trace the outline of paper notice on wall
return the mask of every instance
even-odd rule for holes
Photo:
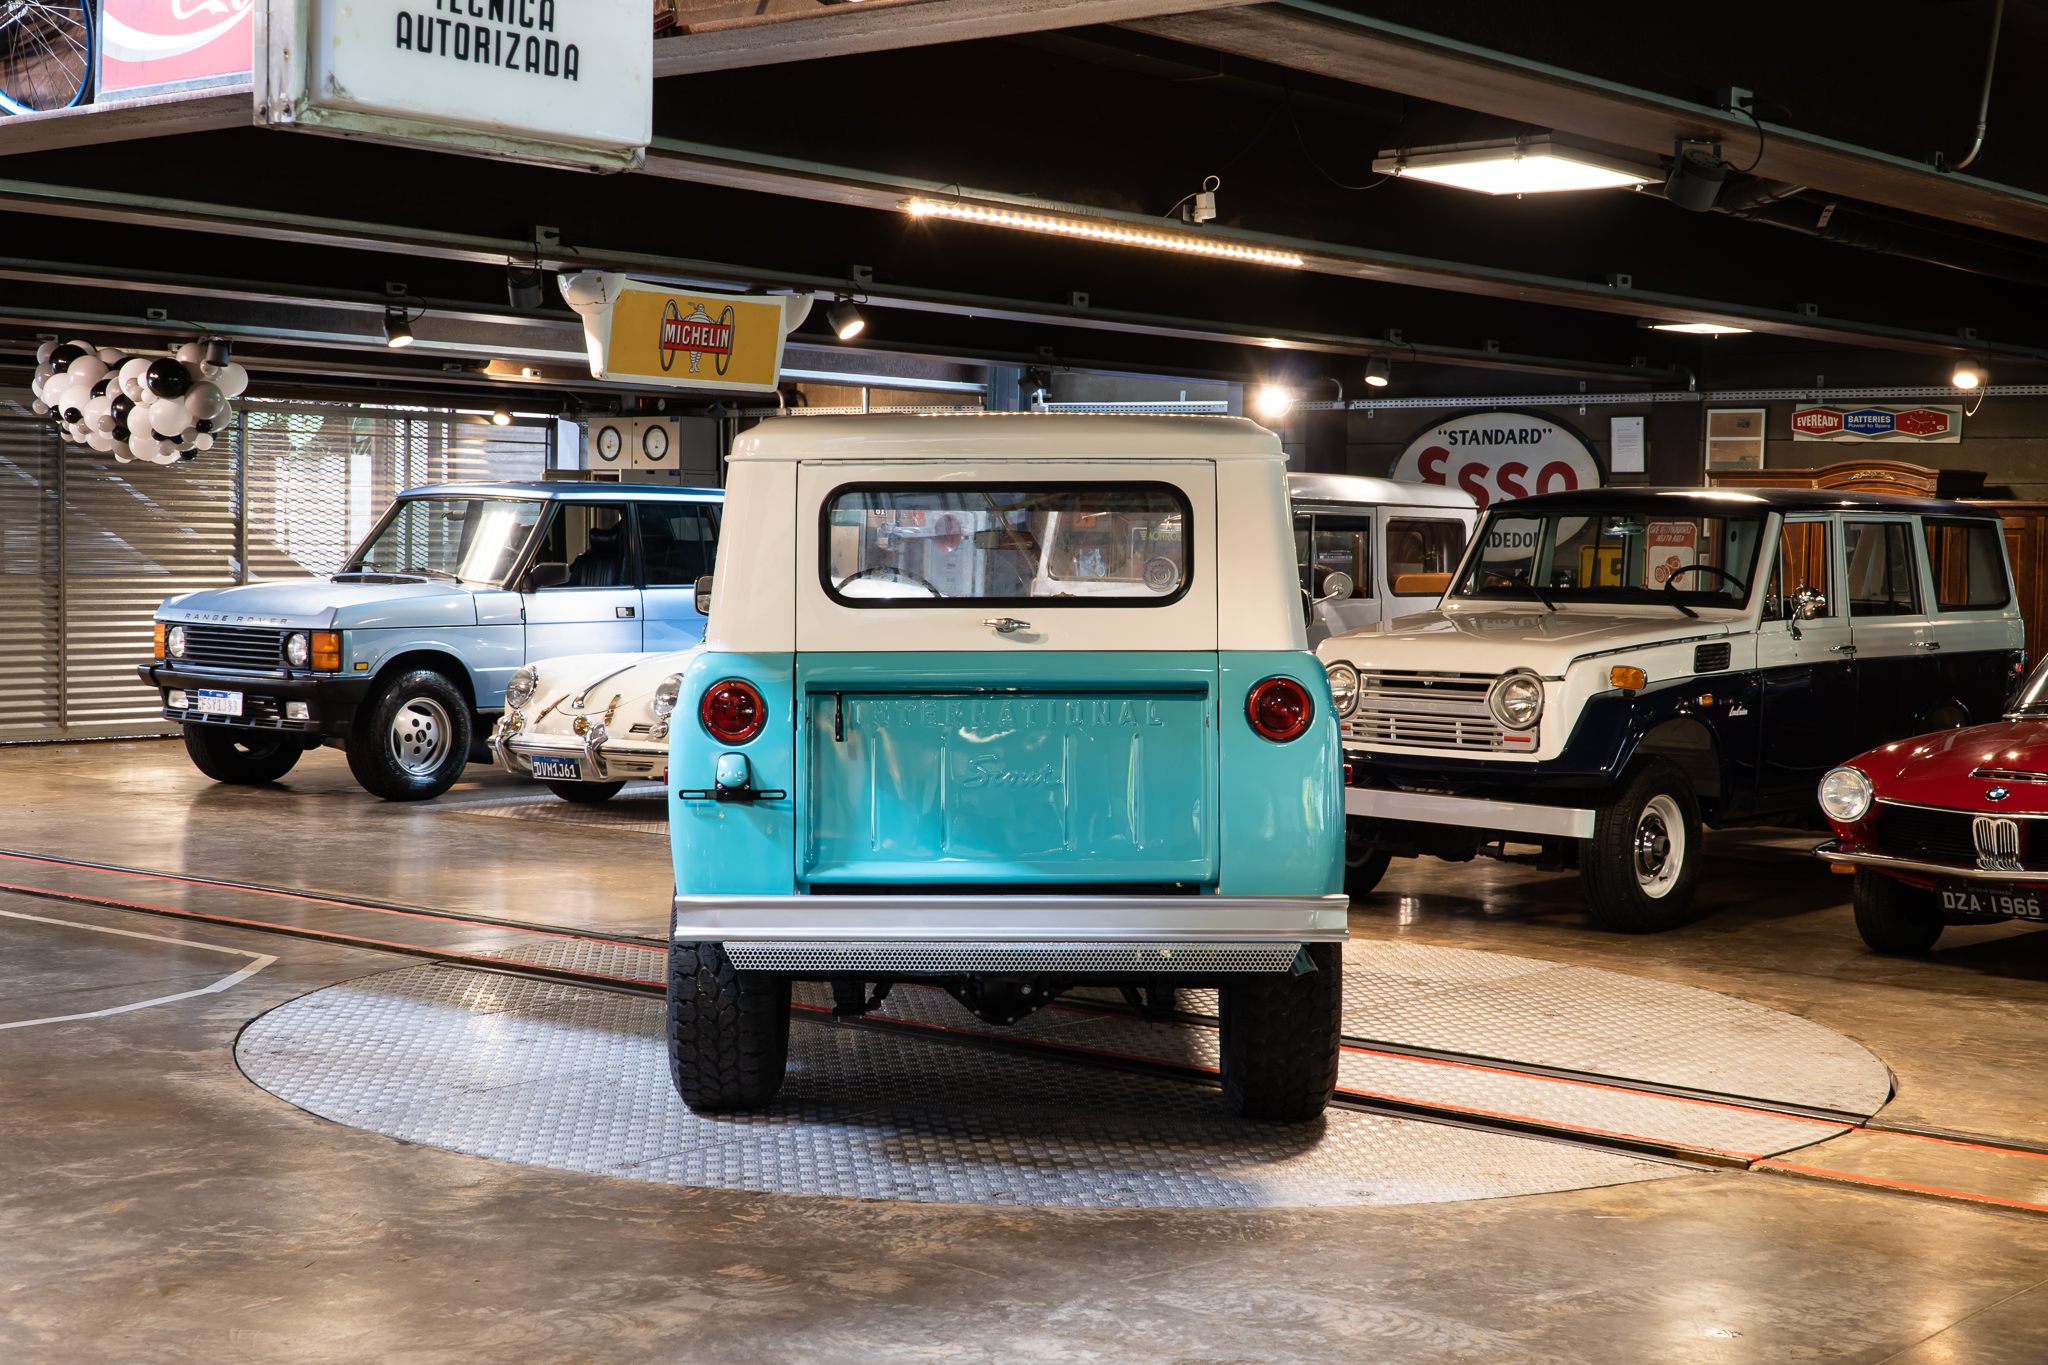
[[[1675,573],[1695,563],[1698,527],[1692,522],[1652,522],[1646,526],[1644,583],[1661,589]]]
[[[1640,416],[1610,417],[1610,471],[1615,474],[1645,472],[1645,442],[1644,435],[1645,419]]]

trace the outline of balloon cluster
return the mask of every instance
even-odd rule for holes
[[[185,343],[168,357],[133,356],[85,341],[45,341],[39,349],[32,388],[36,414],[54,416],[66,440],[112,454],[119,463],[137,460],[166,465],[193,458],[212,447],[216,436],[233,418],[229,400],[241,396],[248,384],[247,369],[231,360],[230,344],[222,337]]]

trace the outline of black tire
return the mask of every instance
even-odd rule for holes
[[[1653,760],[1635,770],[1612,800],[1598,810],[1593,838],[1581,841],[1580,864],[1588,912],[1600,928],[1619,933],[1661,933],[1690,921],[1703,850],[1699,803],[1684,772],[1664,760]]]
[[[460,778],[469,761],[472,726],[468,698],[439,672],[422,668],[394,676],[373,691],[356,713],[347,748],[349,766],[359,784],[374,795],[393,801],[427,800],[442,794]]]
[[[579,804],[600,804],[609,800],[624,788],[624,781],[601,783],[543,780],[544,784],[560,799]]]
[[[1906,885],[1881,873],[1859,868],[1854,877],[1854,917],[1860,936],[1873,952],[1890,955],[1909,955],[1930,950],[1945,928],[1935,893]]]
[[[791,982],[774,974],[738,971],[718,943],[670,944],[665,1026],[672,1080],[678,1095],[693,1112],[710,1113],[759,1109],[770,1103],[783,1083],[787,1059],[791,1009]]]
[[[187,756],[202,773],[218,782],[241,785],[260,785],[275,782],[292,769],[305,750],[302,736],[241,731],[201,724],[187,724],[182,727]]]
[[[1341,944],[1319,943],[1305,946],[1317,970],[1299,975],[1280,973],[1247,975],[1219,988],[1220,1066],[1225,1103],[1243,1118],[1280,1123],[1300,1123],[1319,1118],[1335,1091],[1341,1033],[1342,985]]]
[[[1355,900],[1370,894],[1382,879],[1390,865],[1392,853],[1385,850],[1372,850],[1363,846],[1377,833],[1373,823],[1361,818],[1353,817],[1346,820],[1346,834],[1344,892]]]

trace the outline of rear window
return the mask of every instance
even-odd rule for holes
[[[1924,524],[1928,553],[1937,593],[1938,608],[1943,611],[1985,610],[2005,607],[2008,597],[2008,586],[2001,548],[2003,525],[1991,522],[1928,519]]]
[[[1191,510],[1183,495],[1169,484],[1089,484],[1081,485],[858,485],[839,488],[827,497],[823,511],[822,582],[829,596],[845,605],[903,607],[966,601],[990,604],[1056,601],[1079,606],[1157,606],[1184,596],[1191,571]]]

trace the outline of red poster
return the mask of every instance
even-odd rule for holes
[[[1645,542],[1645,581],[1660,588],[1668,581],[1673,573],[1694,563],[1698,530],[1697,525],[1691,522],[1652,523],[1647,526]]]
[[[103,0],[98,98],[104,100],[143,93],[224,83],[252,71],[252,0]]]

